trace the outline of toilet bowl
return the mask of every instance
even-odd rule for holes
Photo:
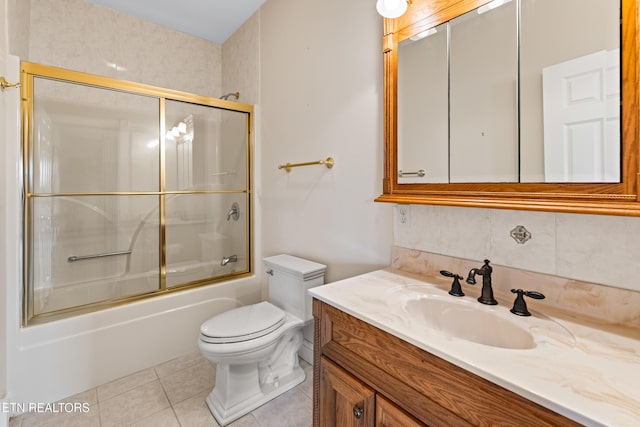
[[[289,255],[280,255],[264,259],[269,277],[269,300],[233,309],[213,317],[202,324],[200,332],[199,348],[204,357],[216,366],[216,378],[215,387],[206,399],[207,405],[219,424],[223,426],[239,418],[304,381],[305,374],[298,362],[298,353],[303,341],[303,327],[312,321],[311,298],[306,294],[309,288],[323,284],[326,266]]]

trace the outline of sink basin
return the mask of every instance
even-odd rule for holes
[[[426,326],[457,338],[489,346],[510,349],[530,349],[536,346],[533,335],[526,329],[518,325],[512,320],[508,318],[509,313],[501,313],[495,308],[481,305],[475,302],[464,300],[453,300],[437,296],[416,295],[405,300],[403,307],[406,312],[415,319],[425,322]]]

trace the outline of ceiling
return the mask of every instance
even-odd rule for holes
[[[147,21],[153,22],[194,36],[212,41],[220,44],[225,42],[266,0],[127,0],[87,0],[88,2],[103,6]]]

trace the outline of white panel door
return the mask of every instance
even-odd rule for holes
[[[545,169],[545,182],[620,182],[620,108],[619,49],[610,51],[601,51],[548,67],[543,69],[544,147]]]

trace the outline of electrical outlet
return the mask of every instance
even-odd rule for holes
[[[397,208],[397,217],[398,225],[401,226],[406,227],[410,226],[410,205],[398,205]]]

